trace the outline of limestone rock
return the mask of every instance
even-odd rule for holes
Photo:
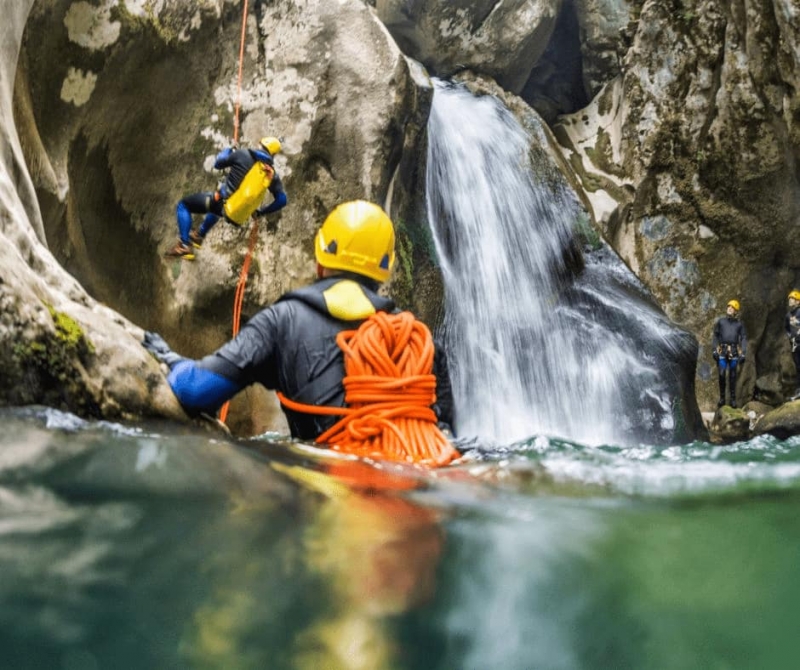
[[[62,402],[72,410],[110,416],[116,413],[180,413],[157,364],[139,345],[143,328],[160,332],[177,352],[194,358],[208,353],[229,337],[233,296],[248,241],[248,232],[220,223],[207,238],[196,262],[165,262],[161,253],[176,240],[175,205],[184,194],[214,189],[220,176],[209,169],[214,155],[233,139],[235,107],[240,104],[240,143],[251,144],[267,133],[282,136],[284,151],[275,161],[291,202],[280,214],[262,221],[245,294],[243,318],[314,276],[311,240],[323,217],[340,201],[357,197],[382,202],[403,152],[412,150],[423,127],[429,94],[371,9],[359,0],[320,0],[252,4],[247,20],[241,96],[236,89],[241,3],[217,0],[201,3],[184,0],[148,4],[122,2],[117,6],[65,0],[16,3],[2,29],[3,57],[0,96],[5,150],[0,171],[4,258],[0,295],[12,308],[2,331],[3,343],[25,345],[58,335],[56,319],[63,313],[82,333],[86,344],[68,353],[76,374]],[[33,402],[49,396],[60,383],[49,378],[48,364],[30,380],[30,366],[8,354],[3,362],[35,391],[6,395],[6,402]],[[258,411],[245,407],[241,413],[263,430],[265,416],[281,416],[273,399]]]
[[[750,336],[749,360],[740,377],[740,394],[751,395],[757,377],[793,369],[780,324],[786,294],[793,285],[798,265],[792,254],[786,254],[786,240],[793,239],[800,210],[797,161],[800,55],[796,3],[787,0],[759,5],[733,5],[712,0],[680,6],[654,1],[645,1],[627,29],[633,39],[620,64],[619,75],[606,83],[587,108],[561,118],[555,129],[567,159],[578,174],[604,235],[653,293],[673,320],[694,331],[701,345],[701,360],[708,361],[712,325],[732,296],[742,303],[742,316]],[[698,366],[697,392],[702,406],[712,407],[716,396],[716,379],[706,366]],[[581,4],[585,22],[597,18],[587,2]]]
[[[743,409],[738,409],[725,405],[717,410],[712,421],[710,428],[710,437],[712,441],[725,443],[737,441],[743,441],[750,438],[750,418]]]
[[[768,375],[763,375],[756,380],[753,397],[761,403],[770,406],[775,407],[782,404],[785,400],[779,376],[776,372]]]
[[[158,413],[175,418],[185,417],[165,381],[158,364],[140,345],[142,331],[116,313],[93,300],[73,278],[63,270],[44,244],[42,221],[33,186],[27,172],[12,113],[12,92],[21,38],[31,2],[22,2],[6,9],[0,31],[0,127],[4,150],[0,156],[0,350],[0,369],[4,376],[0,389],[0,404],[46,404],[93,416],[124,417]]]
[[[514,0],[499,3],[492,0],[426,0],[415,2],[404,0],[377,0],[375,4],[378,16],[385,24],[405,53],[421,62],[439,76],[446,77],[466,68],[495,79],[510,92],[519,93],[548,43],[563,0]]]
[[[781,439],[785,439],[791,436],[800,434],[800,401],[791,401],[765,414],[756,424],[754,428],[754,434],[759,435],[766,434],[770,434]]]

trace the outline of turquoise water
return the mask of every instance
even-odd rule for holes
[[[800,645],[796,632],[800,607],[800,441],[765,438],[723,447],[700,443],[681,447],[592,447],[541,437],[508,447],[482,450],[465,445],[463,463],[432,473],[399,466],[377,466],[278,441],[272,436],[237,442],[203,430],[156,424],[136,427],[87,422],[51,409],[0,409],[0,668],[46,669],[241,668],[472,670],[648,668],[669,669],[795,668]]]

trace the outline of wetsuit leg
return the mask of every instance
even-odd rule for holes
[[[795,394],[800,390],[800,345],[792,353],[792,355],[796,370],[796,377]]]
[[[726,386],[726,382],[727,360],[721,357],[718,362],[719,382],[719,387],[720,397],[718,405],[721,406],[725,404]]]
[[[219,219],[217,215],[212,213],[208,213],[205,218],[198,231],[201,236],[205,237],[210,230],[215,226]]]
[[[210,212],[215,203],[213,192],[205,192],[201,193],[196,193],[185,197],[177,204],[176,213],[179,232],[181,241],[186,245],[190,245],[189,234],[192,227],[192,214],[196,214]]]
[[[730,403],[732,407],[736,407],[736,391],[737,369],[737,359],[732,359],[729,364],[729,385]]]

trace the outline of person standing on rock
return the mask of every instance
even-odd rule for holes
[[[727,303],[726,315],[718,319],[713,328],[713,337],[712,342],[713,356],[718,365],[720,397],[718,407],[725,405],[726,391],[726,375],[729,391],[731,407],[736,407],[736,384],[738,367],[744,364],[746,355],[747,341],[744,325],[739,319],[740,304],[738,300],[732,299]]]
[[[275,137],[265,137],[260,140],[260,149],[238,149],[230,147],[217,154],[214,169],[228,169],[227,177],[216,191],[195,193],[184,197],[177,205],[176,212],[179,235],[178,243],[164,254],[167,257],[195,260],[195,248],[200,248],[206,235],[222,216],[233,225],[243,226],[252,215],[263,216],[282,209],[288,202],[281,180],[274,168],[273,157],[281,151],[281,141]],[[192,229],[192,214],[207,213],[197,232]],[[268,190],[274,199],[270,204],[259,207]]]
[[[785,318],[785,331],[790,342],[793,361],[795,366],[796,374],[795,388],[792,399],[796,399],[800,398],[800,290],[794,289],[788,294],[788,311]]]

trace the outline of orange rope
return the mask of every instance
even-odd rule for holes
[[[336,341],[345,354],[345,407],[313,406],[291,400],[279,393],[279,399],[286,407],[299,412],[324,415],[341,415],[342,419],[318,437],[316,443],[329,444],[336,450],[360,456],[437,466],[445,465],[460,456],[438,427],[436,414],[431,408],[436,399],[436,379],[432,372],[434,348],[430,330],[409,312],[394,314],[379,312],[364,322],[359,329],[339,332]]]
[[[248,249],[240,273],[235,294],[233,314],[233,325],[232,332],[234,337],[239,333],[241,312],[247,279],[252,258],[252,253],[256,244],[258,228],[257,222],[254,222],[251,232]],[[240,111],[244,53],[248,7],[248,0],[244,0],[242,18],[239,55],[237,86],[237,95],[234,116],[234,145],[238,142],[240,123],[239,117]],[[230,403],[226,401],[220,410],[219,420],[224,423],[227,417]]]
[[[254,220],[251,230],[249,241],[248,250],[245,256],[237,284],[234,301],[233,322],[233,327],[232,332],[234,337],[238,334],[240,327],[241,312],[249,269],[252,259],[252,253],[256,245],[258,233],[258,223]],[[220,410],[220,420],[224,423],[227,417],[230,402],[229,401],[224,404]]]
[[[239,123],[239,116],[241,101],[241,90],[243,71],[243,64],[246,30],[246,25],[248,9],[248,0],[244,0],[243,7],[242,21],[240,43],[237,88],[237,96],[235,105],[234,120],[234,144],[238,143],[240,121]]]

